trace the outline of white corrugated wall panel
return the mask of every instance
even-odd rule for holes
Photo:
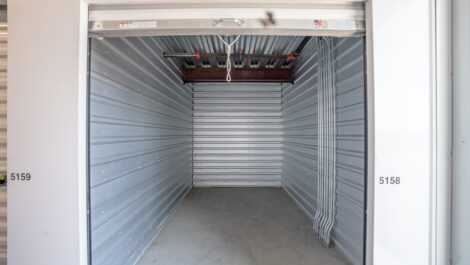
[[[194,186],[202,187],[211,186],[280,186],[282,149],[281,88],[280,84],[234,83],[196,83],[194,87],[193,138],[193,180]]]
[[[6,8],[2,5],[0,12],[0,174],[4,174],[6,177],[7,169],[7,127],[7,73],[7,43],[8,37],[7,24],[6,20],[7,16]],[[3,187],[0,187],[0,264],[7,264],[7,186]]]
[[[337,149],[336,218],[332,233],[332,240],[340,251],[354,264],[362,264],[363,256],[364,228],[365,134],[364,60],[364,38],[339,38],[334,40],[335,52],[335,72],[337,92],[336,98],[337,110]],[[283,84],[282,91],[283,135],[283,162],[282,185],[288,193],[312,220],[316,210],[317,178],[317,76],[317,46],[312,40],[302,53],[297,66],[295,84]]]
[[[159,231],[165,222],[192,186],[192,93],[191,88],[181,83],[181,68],[162,57],[162,48],[156,39],[148,38],[114,39],[92,40],[90,91],[90,190],[92,263],[98,265],[128,265],[133,264]]]

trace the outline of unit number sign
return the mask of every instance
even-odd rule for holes
[[[401,183],[401,180],[399,176],[380,176],[378,180],[378,183],[382,185],[397,185]]]
[[[31,179],[31,174],[26,172],[23,172],[19,173],[12,173],[11,172],[9,181],[30,181]]]

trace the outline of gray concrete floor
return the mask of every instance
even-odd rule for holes
[[[325,248],[312,232],[311,223],[307,218],[288,196],[285,191],[279,188],[203,188],[192,190],[170,220],[143,255],[137,265],[259,265],[325,265],[348,264],[335,247]]]

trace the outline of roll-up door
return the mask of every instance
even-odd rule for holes
[[[123,5],[119,6],[91,5],[89,16],[89,32],[98,37],[123,36],[154,36],[158,35],[217,34],[232,35],[236,34],[269,35],[308,35],[335,36],[340,37],[364,35],[365,31],[364,1],[343,1],[328,2],[308,4],[297,4],[277,6],[262,5],[258,3],[258,8],[252,5],[241,4],[230,7],[211,4],[200,4],[196,6],[188,4],[184,5],[179,1],[177,5],[171,7],[158,5]]]

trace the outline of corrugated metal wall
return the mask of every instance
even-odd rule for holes
[[[181,84],[181,67],[162,57],[162,47],[152,38],[109,39],[92,41],[90,99],[90,178],[92,262],[97,265],[116,265],[133,264],[153,238],[192,186],[192,93],[191,88]]]
[[[313,39],[304,49],[297,64],[295,75],[296,80],[294,84],[284,84],[282,88],[282,102],[283,128],[284,139],[283,144],[283,163],[282,186],[304,211],[312,221],[316,210],[317,178],[317,87],[317,47]]]
[[[193,125],[194,130],[193,147],[193,181],[195,186],[280,186],[282,150],[281,95],[281,84],[259,84],[223,83],[209,84],[197,83],[194,87],[194,102]]]
[[[364,60],[364,43],[362,38],[343,38],[334,40],[335,46],[335,70],[337,93],[337,198],[336,221],[332,235],[334,243],[347,258],[354,264],[362,264],[363,256],[364,189],[365,170],[364,168],[365,150]],[[312,40],[303,52],[301,58],[297,65],[295,85],[284,84],[282,90],[282,107],[284,131],[282,186],[312,220],[316,210],[317,173],[317,63],[316,44]]]
[[[5,6],[0,6],[0,173],[6,176],[7,170],[7,127],[6,129],[7,123],[7,41],[8,37],[7,26],[7,14]],[[0,187],[0,264],[7,264],[7,186],[3,187]]]
[[[362,264],[363,257],[364,225],[365,159],[365,94],[364,42],[363,38],[344,38],[335,40],[335,72],[337,92],[337,194],[337,206],[336,223],[333,229],[332,236],[337,247],[355,264]]]
[[[181,84],[181,61],[162,58],[162,51],[169,51],[167,37],[93,40],[91,83],[91,169],[92,251],[94,264],[131,264],[159,230],[164,221],[191,187],[191,181],[197,186],[278,186],[282,183],[284,188],[311,219],[315,215],[317,186],[317,50],[316,43],[312,40],[296,63],[296,84],[199,83],[185,86]],[[364,196],[364,154],[365,148],[363,39],[359,38],[335,39],[335,67],[337,92],[337,160],[337,214],[332,236],[337,247],[355,264],[362,264]]]

